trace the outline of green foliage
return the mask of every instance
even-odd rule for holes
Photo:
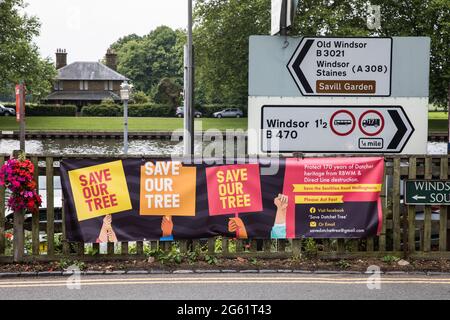
[[[394,263],[400,260],[400,258],[395,256],[387,255],[382,258],[382,260],[383,262],[388,263]]]
[[[351,265],[348,261],[344,260],[339,260],[336,264],[337,267],[341,269],[347,269],[351,267]]]
[[[44,105],[28,106],[27,104],[26,109],[26,116],[71,116],[76,117],[77,107],[73,105]]]
[[[174,111],[180,105],[182,101],[181,92],[183,91],[183,87],[177,79],[171,78],[162,78],[156,87],[154,91],[153,100],[157,103],[164,104],[172,106]]]
[[[270,28],[270,0],[237,0],[223,1],[197,0],[195,8],[196,27],[194,33],[196,72],[195,78],[197,82],[198,90],[203,93],[196,96],[201,98],[200,102],[215,103],[247,104],[248,89],[248,39],[250,35],[269,34]]]
[[[218,263],[218,258],[213,255],[205,255],[205,260],[208,264],[213,265],[217,265]]]
[[[147,104],[137,104],[135,105],[130,105],[128,109],[128,115],[131,117],[175,117],[175,112],[172,107],[167,105]]]
[[[64,258],[56,262],[56,267],[63,270],[67,269],[72,266],[74,266],[81,270],[86,270],[87,268],[86,264],[84,262],[76,260],[72,260],[65,258]]]
[[[450,84],[450,1],[446,0],[406,0],[402,1],[390,0],[371,0],[372,4],[381,6],[381,28],[378,32],[380,36],[429,36],[431,39],[431,50],[430,91],[430,102],[440,107],[446,108],[447,104],[447,96]]]
[[[304,252],[307,257],[311,258],[317,256],[318,251],[318,247],[317,244],[313,238],[306,238],[304,241]]]
[[[150,98],[142,91],[137,91],[133,92],[130,102],[130,104],[147,104],[150,102]]]
[[[40,24],[37,18],[32,16],[24,15],[23,10],[25,3],[23,0],[3,0],[0,4],[0,93],[11,95],[14,91],[14,86],[21,81],[25,82],[27,89],[27,93],[32,95],[33,100],[37,101],[47,95],[51,89],[52,81],[56,74],[55,68],[49,59],[41,59],[37,46],[33,43],[33,39],[39,35]]]
[[[183,48],[185,41],[185,33],[181,30],[173,30],[166,26],[160,26],[148,34],[142,37],[134,35],[119,39],[117,42],[111,45],[118,55],[118,71],[131,79],[137,90],[148,92],[153,88],[157,86],[161,79],[166,78],[183,78]]]
[[[317,0],[303,0],[299,6],[291,33],[292,36],[312,36],[316,35],[331,36],[431,36],[431,57],[430,102],[445,108],[450,80],[450,0],[408,0],[402,1],[390,0],[326,0],[318,2]],[[194,32],[194,40],[197,66],[196,73],[197,86],[196,97],[200,103],[231,103],[246,104],[248,76],[248,40],[250,35],[268,35],[270,27],[270,0],[231,0],[227,1],[211,0],[197,0],[195,10],[196,26]],[[368,4],[381,5],[381,28],[377,30],[369,30],[367,26]]]
[[[175,112],[172,107],[167,105],[147,104],[136,104],[128,106],[128,117],[175,117]],[[102,104],[100,105],[91,105],[83,107],[81,113],[83,117],[123,117],[123,107],[115,104]]]
[[[81,111],[81,115],[85,117],[117,117],[122,116],[122,109],[120,106],[116,105],[100,104],[102,105],[94,105],[84,106]]]

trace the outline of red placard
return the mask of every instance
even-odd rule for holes
[[[259,212],[263,210],[262,202],[260,176],[259,171],[259,164],[247,164],[243,165],[231,165],[207,168],[206,170],[208,193],[208,197],[209,213],[211,216],[242,213],[249,212]]]

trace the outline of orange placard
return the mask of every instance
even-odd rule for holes
[[[143,166],[141,166],[140,191],[140,215],[165,216],[195,216],[196,196],[196,167],[184,167],[181,162],[171,161],[157,161],[156,163],[148,162]]]

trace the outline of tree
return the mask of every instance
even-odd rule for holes
[[[185,40],[185,33],[180,30],[173,30],[165,25],[157,28],[144,37],[137,37],[132,35],[121,39],[112,45],[118,54],[118,71],[132,80],[136,89],[148,93],[164,78],[172,78],[183,79],[183,47]]]
[[[183,89],[182,85],[179,83],[177,83],[177,79],[163,78],[161,80],[156,88],[154,96],[154,101],[157,103],[171,105],[175,110],[181,103],[181,93]]]
[[[20,13],[20,9],[25,7],[23,0],[5,0],[0,2],[0,92],[9,95],[14,94],[14,85],[21,81],[25,82],[27,89],[27,93],[32,94],[34,100],[38,100],[50,92],[52,82],[56,74],[56,70],[50,60],[41,58],[39,54],[37,46],[32,42],[34,37],[39,35],[40,24],[36,17],[31,17]]]
[[[268,34],[270,29],[270,0],[231,0],[227,1],[217,0],[197,0],[195,8],[195,24],[194,37],[196,70],[196,83],[202,90],[206,100],[210,103],[222,103],[243,104],[247,102],[248,82],[248,39],[250,35],[261,34]]]
[[[310,36],[319,35],[326,36],[430,36],[432,41],[431,56],[430,101],[441,106],[445,105],[450,79],[450,0],[370,0],[301,0],[291,33],[294,36]],[[196,51],[196,84],[203,92],[202,98],[211,103],[246,103],[248,88],[248,40],[251,35],[268,35],[270,28],[270,0],[197,0],[195,10],[195,24],[194,36]],[[381,6],[382,21],[380,30],[370,30],[367,26],[367,11],[369,3]]]
[[[372,0],[372,4],[381,6],[381,29],[378,31],[381,36],[429,36],[431,39],[431,61],[430,84],[430,102],[442,107],[447,106],[447,98],[450,82],[450,1],[446,0],[405,0],[401,1],[391,0]]]

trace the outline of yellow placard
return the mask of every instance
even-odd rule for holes
[[[165,216],[195,216],[196,196],[196,167],[185,167],[180,162],[160,161],[155,163],[147,162],[141,169],[140,206],[140,215]]]
[[[343,195],[335,196],[327,196],[329,195],[322,196],[318,196],[312,195],[314,196],[295,196],[295,203],[298,204],[314,204],[339,203],[343,203]]]
[[[97,217],[121,212],[131,210],[132,206],[122,162],[122,160],[112,162],[94,166],[73,170],[68,173],[77,214],[78,220],[81,221]]]
[[[380,192],[382,184],[294,184],[294,192],[301,193],[337,193],[370,192]]]

